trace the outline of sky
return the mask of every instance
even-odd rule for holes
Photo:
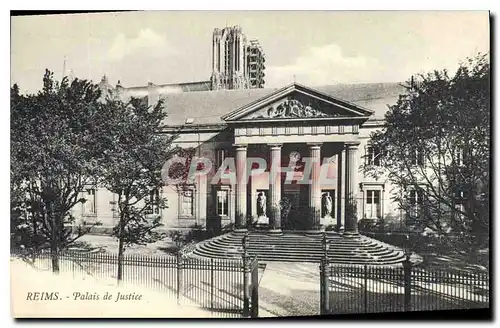
[[[150,82],[161,84],[209,80],[211,73],[211,53],[213,28],[240,25],[248,39],[258,39],[266,55],[265,87],[281,87],[294,81],[310,86],[344,83],[403,82],[413,74],[439,69],[455,70],[460,61],[479,52],[489,52],[489,17],[487,11],[393,12],[288,11],[144,11],[129,12],[27,16],[11,17],[11,84],[18,83],[22,92],[35,92],[41,88],[43,75],[46,68],[52,71],[57,79],[61,79],[64,66],[68,75],[72,70],[75,77],[99,82],[105,73],[112,86],[119,80],[124,87],[143,86]]]

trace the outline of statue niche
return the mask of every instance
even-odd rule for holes
[[[323,190],[321,198],[321,214],[320,223],[323,227],[327,227],[336,224],[334,217],[335,217],[334,210],[334,206],[335,190]]]
[[[322,196],[322,217],[325,218],[331,218],[332,216],[332,197],[331,197],[329,192],[324,192]]]
[[[269,219],[266,214],[267,210],[267,199],[265,193],[262,191],[258,193],[257,198],[257,223],[258,225],[263,224],[269,224]]]
[[[259,217],[262,216],[266,216],[266,197],[264,193],[265,192],[259,192],[259,193],[257,197],[257,214]]]

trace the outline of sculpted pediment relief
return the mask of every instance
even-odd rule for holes
[[[310,104],[306,104],[296,99],[286,99],[278,104],[274,104],[262,109],[257,112],[252,114],[244,119],[274,119],[281,118],[285,119],[290,118],[312,118],[335,117],[340,115],[335,113],[331,114],[328,114],[319,110],[315,108]]]
[[[294,83],[276,91],[237,109],[221,117],[225,121],[229,123],[233,122],[253,120],[294,119],[298,120],[302,119],[335,118],[354,118],[367,119],[374,112],[369,110],[326,94],[322,93],[310,88]]]

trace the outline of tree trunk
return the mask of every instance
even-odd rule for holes
[[[124,218],[122,213],[120,220],[119,227],[119,232],[118,239],[119,237],[118,254],[118,262],[117,281],[119,285],[121,281],[123,274],[123,261],[124,245],[123,241],[124,223]]]
[[[52,268],[54,273],[58,274],[59,272],[59,262],[57,250],[56,248],[55,250],[51,248],[51,254]]]
[[[52,208],[52,204],[48,204],[48,209],[49,220],[52,220],[51,243],[50,249],[51,255],[52,267],[52,271],[57,274],[59,273],[58,242],[59,233],[58,232],[59,227],[56,216],[53,211]]]
[[[37,219],[36,215],[39,215],[33,211],[31,211],[32,217],[33,236],[33,238],[32,242],[35,249],[39,248],[38,247],[37,243],[36,245],[38,239],[37,234],[38,234],[37,223]]]

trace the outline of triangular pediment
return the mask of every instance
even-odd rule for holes
[[[350,119],[363,118],[368,119],[373,113],[372,111],[304,86],[295,83],[288,86],[249,104],[242,107],[222,117],[227,123],[236,122],[282,120],[337,119],[341,118]]]

